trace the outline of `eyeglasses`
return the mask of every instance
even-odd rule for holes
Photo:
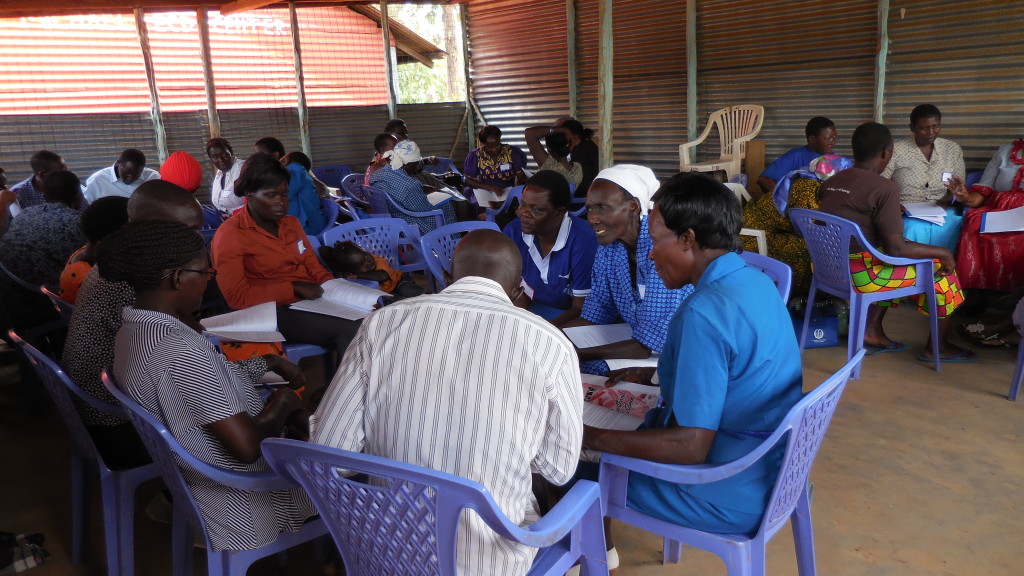
[[[166,279],[172,275],[176,272],[180,270],[181,271],[199,273],[207,275],[207,280],[213,280],[217,276],[217,272],[216,268],[210,267],[204,270],[177,268],[174,269],[164,275],[160,277],[160,280]]]

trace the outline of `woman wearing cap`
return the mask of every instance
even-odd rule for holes
[[[653,262],[647,258],[652,246],[647,217],[650,206],[650,198],[659,187],[659,182],[649,168],[637,165],[621,164],[601,171],[590,187],[587,198],[588,220],[597,235],[599,246],[594,263],[590,294],[586,297],[581,315],[572,325],[628,323],[632,330],[632,339],[578,350],[582,371],[602,375],[610,369],[606,359],[647,359],[654,353],[660,353],[667,335],[669,317],[694,288],[688,284],[673,290],[667,288],[658,276]]]
[[[404,140],[397,143],[393,149],[384,152],[382,156],[389,161],[389,165],[379,169],[370,176],[370,185],[379,188],[385,192],[401,207],[411,212],[426,212],[439,207],[443,213],[445,224],[457,222],[453,208],[447,200],[438,206],[429,201],[422,183],[413,176],[422,166],[422,158],[418,146],[412,140]],[[418,227],[421,235],[436,229],[435,218],[413,217],[400,212],[394,215]]]

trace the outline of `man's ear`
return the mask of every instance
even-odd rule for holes
[[[697,248],[694,231],[691,228],[687,230],[677,238],[679,245],[684,251],[688,251]]]
[[[442,274],[444,280],[446,284],[446,285],[450,285],[454,283],[454,279],[452,275],[449,271],[445,270],[444,269]]]

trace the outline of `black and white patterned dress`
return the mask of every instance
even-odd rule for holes
[[[122,389],[166,425],[181,445],[200,460],[228,469],[239,471],[265,471],[270,469],[263,457],[251,464],[244,464],[235,459],[208,429],[207,425],[244,412],[256,417],[265,407],[253,385],[266,371],[265,361],[229,364],[208,339],[175,318],[159,312],[128,307],[123,310],[123,324],[115,343],[114,372]],[[273,541],[282,530],[295,531],[317,511],[300,488],[284,491],[253,493],[226,487],[186,469],[185,475],[207,524],[214,549],[252,549]]]

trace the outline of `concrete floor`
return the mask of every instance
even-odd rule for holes
[[[867,357],[861,379],[850,382],[813,469],[814,495],[813,512],[819,574],[856,576],[907,575],[975,576],[1024,574],[1024,548],[1019,541],[1024,529],[1024,454],[1019,443],[1024,436],[1024,401],[1012,403],[1005,399],[1016,356],[1012,350],[981,350],[974,364],[944,364],[941,374],[914,358],[924,344],[927,328],[926,319],[905,306],[891,312],[885,323],[891,337],[910,343],[911,350]],[[38,420],[24,420],[15,387],[0,387],[0,445],[5,446],[0,485],[0,531],[44,532],[52,556],[46,564],[28,573],[37,576],[103,574],[102,535],[98,505],[92,523],[94,530],[86,563],[74,567],[69,560],[67,440],[65,430],[52,410]],[[721,560],[688,547],[679,566],[660,565],[661,539],[618,523],[614,529],[622,564],[619,575],[726,574]],[[169,528],[138,515],[137,574],[169,574]],[[804,356],[805,389],[812,389],[845,361],[844,348],[809,349]],[[797,574],[791,534],[785,529],[768,546],[768,574]],[[308,549],[291,554],[292,563],[283,570],[270,561],[254,568],[249,574],[321,574]],[[144,486],[140,500],[143,506],[157,486]],[[197,553],[196,574],[205,574],[201,556]]]

